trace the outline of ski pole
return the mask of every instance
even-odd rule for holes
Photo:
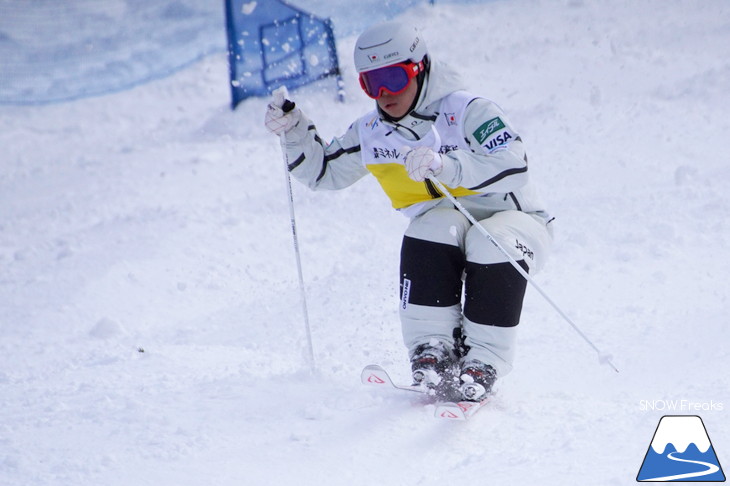
[[[301,300],[305,329],[307,340],[307,356],[309,363],[311,373],[315,374],[315,363],[310,324],[309,321],[301,259],[296,228],[293,193],[289,171],[289,164],[286,146],[286,137],[283,131],[279,137],[280,145],[283,157],[285,175],[293,243],[297,267]],[[283,86],[278,89],[283,93],[284,101],[282,109],[286,114],[295,108],[295,103],[287,99],[288,95],[286,88]]]
[[[608,364],[614,371],[620,372],[612,362],[612,356],[607,353],[603,353],[550,297],[547,294],[537,283],[515,260],[470,213],[431,172],[426,177],[444,194],[466,218],[506,257],[509,262],[546,300],[573,329],[598,355],[600,364]]]

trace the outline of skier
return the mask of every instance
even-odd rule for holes
[[[313,190],[345,188],[368,174],[374,175],[395,209],[411,219],[401,246],[399,310],[404,341],[408,349],[414,383],[432,388],[446,397],[477,401],[489,394],[497,378],[505,376],[513,367],[515,339],[527,283],[499,249],[475,229],[426,176],[435,175],[527,272],[534,273],[544,265],[552,240],[551,218],[541,204],[528,177],[528,165],[522,138],[494,102],[463,90],[456,74],[444,64],[431,61],[424,39],[416,28],[405,23],[388,22],[371,27],[358,37],[354,50],[354,61],[362,90],[377,103],[374,110],[356,120],[344,135],[324,144],[311,120],[276,90],[266,111],[265,125],[274,135],[285,135],[290,174]]]

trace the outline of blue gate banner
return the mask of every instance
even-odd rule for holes
[[[226,0],[226,11],[230,76],[233,109],[239,102],[251,96],[266,96],[282,85],[291,90],[329,76],[340,76],[332,23],[329,19],[323,19],[278,0],[267,0],[259,2],[252,0]]]

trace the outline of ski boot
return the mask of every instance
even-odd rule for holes
[[[455,387],[455,380],[457,376],[455,372],[456,359],[453,351],[449,345],[437,340],[432,340],[428,343],[419,345],[412,354],[411,359],[412,376],[414,384],[429,388],[433,394],[440,398],[450,394]]]
[[[480,401],[487,397],[491,390],[497,378],[495,369],[491,366],[476,360],[471,360],[462,364],[461,373],[461,384],[459,391],[463,399],[469,401]]]

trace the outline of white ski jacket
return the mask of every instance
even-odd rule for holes
[[[293,177],[315,190],[335,190],[349,186],[370,173],[377,178],[395,209],[412,218],[438,205],[450,204],[430,181],[416,182],[408,177],[403,163],[406,149],[426,144],[442,155],[444,168],[438,178],[480,220],[500,211],[515,210],[531,213],[546,224],[551,220],[541,203],[529,180],[527,158],[520,135],[511,125],[500,108],[492,101],[461,91],[457,75],[443,64],[433,63],[413,112],[397,122],[387,121],[377,109],[356,120],[342,136],[325,145],[311,120],[302,114],[299,123],[286,133],[286,145],[290,171]]]

